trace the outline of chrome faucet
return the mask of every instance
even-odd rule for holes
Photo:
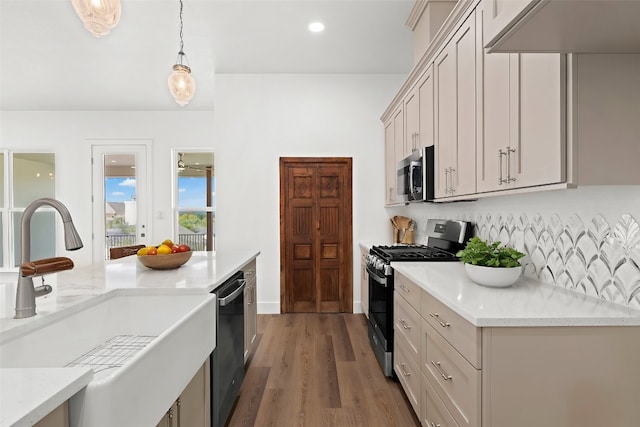
[[[48,198],[42,198],[36,200],[27,206],[23,213],[21,224],[21,264],[30,260],[30,229],[32,216],[39,207],[47,205],[56,209],[62,218],[64,229],[65,246],[67,250],[76,250],[82,248],[83,244],[79,235],[72,221],[71,215],[66,207],[60,202],[54,199]],[[35,288],[31,276],[27,277],[23,276],[22,268],[20,268],[16,294],[15,319],[27,318],[35,315],[35,298],[50,293],[53,289],[48,285],[43,285]]]

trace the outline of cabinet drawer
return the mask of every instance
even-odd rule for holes
[[[422,387],[421,391],[422,407],[423,413],[421,417],[421,422],[423,427],[459,427],[453,417],[447,409],[442,401],[435,391],[433,386],[424,374],[422,374]]]
[[[481,368],[481,329],[476,327],[435,298],[427,292],[422,292],[422,306],[421,311],[422,315],[433,328],[439,333],[469,361],[476,368]]]
[[[422,288],[401,274],[395,272],[395,283],[394,288],[399,294],[403,296],[416,311],[420,311]]]
[[[412,358],[419,364],[419,354],[422,323],[422,318],[418,313],[396,290],[394,293],[394,325],[395,339],[404,339]]]
[[[461,426],[478,426],[480,422],[480,415],[481,371],[476,369],[424,320],[423,325],[423,343],[421,367],[422,371],[430,381],[457,422]]]
[[[394,370],[403,388],[405,393],[415,412],[419,417],[421,413],[420,401],[421,383],[421,373],[419,367],[419,363],[414,360],[409,354],[410,354],[403,339],[396,339],[394,342]]]

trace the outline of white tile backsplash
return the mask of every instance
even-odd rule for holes
[[[425,227],[427,218],[461,219],[473,222],[475,235],[491,241],[499,241],[514,247],[526,254],[522,261],[526,275],[585,294],[623,305],[640,309],[640,186],[608,186],[487,198],[472,202],[441,204],[413,204],[408,206],[388,209],[391,216],[401,213],[417,220],[416,243],[426,243]]]

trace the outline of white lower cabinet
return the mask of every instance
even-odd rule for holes
[[[34,427],[69,427],[69,418],[68,401],[65,401],[46,416],[35,424],[34,423]]]
[[[255,349],[257,334],[257,274],[256,261],[255,259],[243,268],[244,276],[246,283],[244,293],[244,307],[245,311],[244,326],[244,362],[246,363],[249,357]]]
[[[396,270],[395,281],[398,285],[394,293],[394,368],[407,397],[424,427],[562,427],[637,426],[640,414],[637,398],[640,394],[640,326],[546,326],[476,327]],[[420,291],[421,306],[416,311],[404,296],[403,286],[411,292],[411,302],[416,300],[416,288]],[[420,331],[419,340],[414,333],[416,329]],[[419,344],[418,351],[414,350],[416,340]],[[421,323],[416,326],[416,316]]]
[[[403,387],[408,398],[414,410],[417,414],[421,414],[421,401],[420,397],[421,389],[420,360],[419,356],[420,346],[420,334],[421,322],[419,314],[397,289],[394,294],[394,370]]]
[[[430,381],[428,379],[426,375],[422,374],[422,380],[421,396],[422,402],[422,411],[420,420],[423,427],[459,427],[453,417],[447,409],[445,405],[439,397]]]
[[[368,319],[369,313],[369,287],[368,280],[369,278],[366,266],[366,257],[368,253],[368,249],[361,247],[361,301],[362,311]]]
[[[157,425],[157,427],[210,427],[210,368],[209,357],[199,369],[184,390],[162,418]]]

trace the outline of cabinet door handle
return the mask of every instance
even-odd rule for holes
[[[405,377],[408,377],[412,374],[408,372],[407,372],[405,368],[406,367],[405,363],[401,363],[401,367],[402,373]]]
[[[411,329],[411,326],[407,324],[406,320],[405,319],[401,319],[400,322],[403,328],[403,329],[407,330]]]
[[[436,362],[432,360],[431,361],[432,365],[433,365],[444,380],[445,381],[453,380],[452,379],[452,377],[442,370],[440,362]]]
[[[455,170],[452,166],[450,169],[450,175],[451,187],[450,191],[452,195],[455,191],[455,187],[457,186],[457,179],[455,185],[454,183],[454,172],[456,172],[456,168]],[[457,174],[456,175],[457,177]]]
[[[427,420],[428,426],[429,427],[441,427],[441,424],[439,423],[436,424],[432,422]]]
[[[507,177],[506,181],[507,183],[516,181],[516,178],[512,178],[511,175],[511,153],[515,153],[516,150],[508,146],[506,151],[507,157]]]
[[[504,183],[509,181],[503,179],[503,156],[507,155],[508,154],[501,149],[499,149],[499,174],[498,185],[502,185]]]
[[[444,170],[445,174],[445,193],[448,194],[449,194],[450,190],[449,183],[449,168],[447,168]]]
[[[403,284],[400,284],[400,287],[404,292],[409,293],[411,292],[406,288],[407,287]]]
[[[451,326],[450,323],[446,322],[443,322],[441,319],[440,321],[439,314],[437,313],[429,312],[429,315],[435,319],[442,327],[446,327]]]

